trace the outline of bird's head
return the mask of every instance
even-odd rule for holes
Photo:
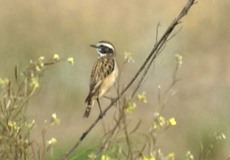
[[[107,55],[111,55],[115,54],[115,47],[109,42],[105,41],[101,41],[99,42],[94,45],[90,45],[91,47],[96,48],[97,51],[100,57],[107,56]]]

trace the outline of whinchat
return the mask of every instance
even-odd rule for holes
[[[101,108],[99,100],[99,98],[103,96],[114,84],[115,83],[118,76],[118,68],[115,56],[116,56],[116,52],[115,48],[110,42],[104,41],[100,41],[94,45],[90,45],[91,47],[96,48],[96,50],[99,55],[99,56],[92,70],[90,78],[89,93],[85,100],[87,107],[84,114],[84,117],[88,117],[92,108],[96,99],[97,102],[101,113]]]

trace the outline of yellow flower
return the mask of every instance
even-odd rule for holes
[[[158,122],[160,126],[164,126],[166,123],[165,118],[162,116],[161,115],[158,119]]]
[[[102,155],[101,159],[99,160],[112,160],[109,156],[105,155]]]
[[[41,70],[40,66],[36,65],[36,71],[39,71],[37,72],[41,71]]]
[[[155,157],[148,157],[144,156],[143,160],[156,160]]]
[[[125,110],[125,112],[131,112],[135,110],[136,108],[136,103],[134,102],[130,102]]]
[[[152,125],[152,129],[156,130],[156,129],[160,127],[164,127],[166,125],[166,121],[164,117],[159,115],[158,118],[157,116],[153,124]]]
[[[5,79],[0,78],[0,85],[3,85],[1,86],[6,85],[9,83],[9,79],[5,78]]]
[[[175,153],[169,153],[167,157],[167,159],[171,160],[175,160]]]
[[[57,118],[57,117],[56,113],[53,113],[51,117],[51,121],[52,125],[56,124],[59,125],[61,120]]]
[[[44,67],[44,62],[42,61],[46,58],[42,56],[38,58],[38,61],[36,65],[36,69],[37,71],[41,71],[41,68]]]
[[[169,125],[173,126],[176,125],[176,121],[174,117],[170,118],[168,121]]]
[[[194,160],[194,157],[190,151],[187,151],[186,156],[185,154],[186,160]]]
[[[223,133],[215,133],[215,138],[218,140],[226,140],[226,135]]]
[[[34,87],[36,89],[37,87],[38,89],[40,85],[38,81],[39,81],[38,77],[33,77],[31,80],[30,85]]]
[[[153,128],[154,130],[158,128],[158,126],[155,122],[152,126],[152,130]]]
[[[43,56],[41,56],[37,59],[40,61],[44,60],[46,58]]]
[[[49,146],[50,145],[53,145],[57,143],[57,139],[53,137],[47,142]]]
[[[53,118],[51,119],[56,119],[57,118],[56,113],[53,113],[51,117]]]
[[[129,52],[125,52],[124,55],[124,59],[128,59],[132,54]]]
[[[132,56],[132,53],[128,52],[125,52],[124,55],[125,62],[129,62],[127,63],[131,62],[134,63],[134,60]]]
[[[33,128],[35,124],[35,120],[33,119],[31,123],[25,122],[26,127],[30,129],[31,128]]]
[[[138,100],[142,101],[143,103],[147,103],[147,101],[146,92],[142,92],[142,93],[137,95]]]
[[[8,121],[8,126],[13,129],[18,133],[20,130],[20,128],[15,121]]]
[[[8,126],[12,128],[16,126],[16,122],[10,121],[8,121]]]

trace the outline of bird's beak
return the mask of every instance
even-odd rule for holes
[[[99,48],[95,45],[94,44],[90,45],[90,47],[97,48]]]

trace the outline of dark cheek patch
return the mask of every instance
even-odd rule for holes
[[[100,52],[104,54],[108,52],[106,52],[106,47],[105,49],[104,47],[100,49]]]
[[[107,47],[102,47],[100,50],[101,53],[103,54],[112,53],[113,51],[113,50]]]

